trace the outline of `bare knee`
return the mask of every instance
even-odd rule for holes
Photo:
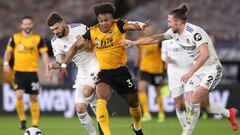
[[[137,93],[129,93],[131,94],[120,95],[123,97],[130,107],[136,108],[140,105],[138,99]]]
[[[81,114],[87,111],[87,106],[85,104],[81,103],[77,103],[76,106],[76,110],[78,114]]]
[[[86,98],[90,97],[93,93],[94,92],[93,88],[89,86],[85,86],[82,91],[83,96]]]
[[[138,86],[138,90],[139,92],[143,92],[147,90],[147,82],[143,80],[141,80],[140,82],[139,80]]]
[[[16,98],[19,100],[23,99],[24,91],[22,90],[17,90],[15,94],[16,94]]]
[[[101,83],[103,82],[99,83],[98,83],[96,87],[96,94],[98,99],[103,99],[108,100],[109,98],[112,94],[111,93],[111,89],[109,85],[105,83]]]
[[[30,100],[33,104],[34,101],[34,103],[38,101],[37,99],[37,95],[30,95]]]
[[[185,101],[183,96],[179,96],[179,97],[174,98],[176,108],[180,110],[184,110],[185,108]]]

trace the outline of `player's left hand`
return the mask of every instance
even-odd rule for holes
[[[57,76],[58,80],[58,81],[62,81],[65,76],[68,76],[68,73],[66,68],[60,68]]]
[[[192,77],[193,73],[192,72],[188,72],[188,73],[182,76],[181,81],[182,82],[187,83],[188,79]]]

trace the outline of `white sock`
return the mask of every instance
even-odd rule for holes
[[[187,123],[186,114],[184,110],[181,110],[176,108],[176,114],[178,119],[180,123],[182,128],[186,128]]]
[[[97,133],[91,117],[90,116],[87,112],[86,112],[79,114],[78,112],[77,114],[79,119],[82,125],[89,134],[90,135],[97,135]]]
[[[190,103],[189,107],[189,111],[187,117],[187,124],[188,122],[187,127],[187,129],[192,130],[194,129],[198,121],[198,120],[200,113],[200,104],[192,104]]]
[[[230,117],[230,114],[228,110],[217,103],[218,102],[211,101],[209,106],[207,110],[208,110],[209,113],[216,114],[220,114],[228,118]]]
[[[89,103],[91,107],[91,108],[96,115],[96,106],[97,102],[96,104],[97,98],[95,93],[94,93],[89,97],[85,99],[89,102]]]

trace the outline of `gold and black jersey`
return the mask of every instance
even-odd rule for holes
[[[127,55],[126,48],[123,46],[119,44],[119,42],[120,40],[125,39],[125,32],[123,28],[126,22],[120,19],[116,20],[114,20],[111,29],[106,33],[102,32],[99,27],[99,24],[96,25],[90,28],[83,37],[84,39],[88,39],[92,41],[94,44],[94,50],[96,54],[100,68],[101,69],[115,69],[126,65],[127,59]]]
[[[155,43],[157,44],[145,45],[138,46],[138,50],[140,57],[140,66],[139,64],[140,71],[144,71],[149,73],[156,74],[163,73],[164,71],[164,66],[163,62],[161,58],[161,48],[159,44],[160,43]],[[144,37],[139,38],[142,39],[146,37]]]
[[[13,51],[14,57],[14,65],[13,67],[15,71],[28,72],[37,72],[39,68],[39,52],[45,52],[48,50],[46,45],[44,44],[43,40],[39,34],[33,33],[29,36],[27,37],[22,34],[22,32],[18,32],[20,33],[15,33],[9,40],[7,47],[7,51]]]

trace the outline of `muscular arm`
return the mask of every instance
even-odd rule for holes
[[[75,55],[78,51],[78,50],[84,46],[84,41],[82,39],[78,39],[71,47],[67,53],[65,58],[64,59],[62,63],[67,64],[70,62],[70,61]]]
[[[207,60],[209,58],[209,54],[208,45],[209,44],[205,43],[203,44],[199,47],[200,55],[198,59],[194,65],[192,67],[190,71],[192,74],[196,72]]]
[[[165,39],[163,34],[159,34],[157,35],[151,36],[140,40],[130,41],[132,40],[125,39],[121,41],[120,40],[120,44],[124,45],[128,47],[142,45],[147,45],[151,44],[158,43],[162,42],[163,40],[167,40]]]
[[[145,29],[145,26],[146,28],[149,24],[150,20],[146,21],[145,23],[136,21],[130,21],[125,24],[123,28],[125,32],[126,31],[140,31]]]

